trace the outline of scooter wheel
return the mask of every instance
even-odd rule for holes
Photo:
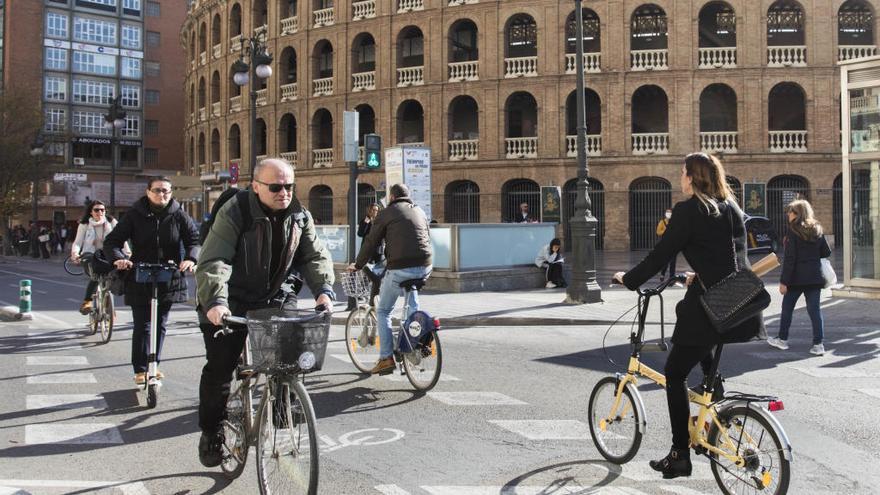
[[[147,407],[151,409],[156,407],[158,402],[159,388],[157,384],[153,384],[148,386],[147,395]]]

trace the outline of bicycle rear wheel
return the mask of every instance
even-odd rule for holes
[[[318,453],[315,415],[311,401],[305,388],[301,382],[295,378],[278,384],[278,393],[274,395],[274,404],[267,401],[263,407],[257,442],[257,470],[262,495],[300,493],[316,494],[318,483]],[[265,393],[269,393],[267,385]]]
[[[81,263],[76,263],[69,257],[65,259],[63,266],[66,272],[71,275],[77,276],[81,275],[85,272]]]
[[[613,417],[609,418],[615,403],[617,396],[618,383],[616,377],[605,377],[596,384],[591,393],[588,405],[588,412],[590,432],[595,445],[602,456],[609,461],[616,464],[624,464],[633,458],[639,449],[642,437],[639,427],[641,419],[635,401],[628,388],[624,388],[617,408]]]
[[[364,306],[360,306],[350,313],[346,321],[345,332],[346,346],[349,357],[356,368],[363,373],[370,373],[373,367],[378,360],[380,340],[377,327],[377,319],[375,309]]]
[[[759,413],[751,408],[740,406],[735,406],[718,411],[719,420],[727,430],[725,435],[714,423],[709,433],[708,443],[732,455],[742,456],[745,460],[745,465],[740,467],[725,457],[710,453],[712,471],[718,485],[725,495],[734,495],[759,493],[771,495],[786,495],[790,479],[790,463],[783,455],[783,446],[776,428]]]
[[[105,290],[103,294],[101,307],[99,324],[102,342],[105,344],[109,342],[112,336],[113,327],[115,322],[115,310],[113,296],[109,291]]]
[[[250,389],[246,391],[237,369],[230,385],[231,392],[226,405],[226,419],[221,423],[225,441],[221,447],[222,459],[220,468],[228,479],[235,479],[242,473],[246,463],[249,447],[247,443],[247,428],[248,420],[246,415],[252,414],[250,408],[252,395]]]
[[[423,344],[417,345],[413,351],[403,353],[403,363],[407,378],[414,388],[420,391],[426,391],[431,389],[436,385],[440,378],[442,367],[442,349],[437,332],[432,330],[429,339]]]

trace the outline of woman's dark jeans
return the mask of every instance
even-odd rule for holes
[[[688,397],[687,379],[691,370],[699,363],[705,376],[710,373],[713,356],[712,351],[715,346],[691,346],[674,344],[665,365],[666,391],[672,436],[673,447],[687,451],[689,444],[688,424],[690,416],[690,407]]]
[[[132,349],[131,358],[132,365],[135,373],[147,372],[148,362],[149,346],[150,316],[150,305],[131,305],[133,320]],[[161,352],[166,331],[166,325],[171,307],[171,303],[158,304],[157,315],[158,315],[157,330],[157,363],[161,361]]]
[[[788,340],[789,330],[792,320],[794,308],[801,295],[805,296],[807,307],[807,311],[812,324],[813,336],[813,345],[822,344],[824,339],[824,322],[820,306],[820,300],[821,288],[815,287],[807,287],[789,286],[786,293],[783,297],[782,306],[782,312],[780,318],[780,328],[778,338],[782,340]]]
[[[90,279],[86,286],[84,298],[85,301],[91,300],[94,295],[99,283],[98,281]]]

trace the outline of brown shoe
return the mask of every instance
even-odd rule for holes
[[[136,385],[144,385],[146,382],[146,374],[145,372],[141,372],[139,373],[135,373],[134,380]]]
[[[91,312],[92,308],[92,303],[91,299],[87,299],[89,300],[84,300],[79,310],[82,315],[87,315]]]
[[[371,374],[385,375],[390,374],[394,371],[395,365],[393,357],[387,357],[389,358],[380,359],[371,371]]]
[[[161,372],[163,371],[157,371],[156,374],[156,378],[160,380],[164,379],[165,375]]]

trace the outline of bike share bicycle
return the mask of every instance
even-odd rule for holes
[[[142,262],[134,264],[135,274],[135,282],[143,284],[152,284],[152,291],[150,305],[150,319],[148,365],[146,377],[143,387],[147,395],[146,403],[148,408],[155,408],[158,402],[159,390],[161,386],[161,380],[158,376],[157,348],[158,318],[158,284],[171,282],[173,273],[179,269],[174,261],[169,260],[164,263],[148,263]]]
[[[690,443],[695,452],[709,458],[714,478],[724,495],[765,493],[775,495],[786,495],[790,480],[791,445],[783,428],[772,412],[784,410],[783,404],[777,397],[733,392],[716,392],[716,387],[722,380],[718,367],[723,346],[719,344],[714,352],[711,372],[705,376],[701,389],[688,391],[689,402],[697,407],[697,413],[689,423]],[[646,428],[645,406],[637,387],[637,378],[641,376],[665,388],[666,376],[641,363],[641,352],[666,351],[662,292],[670,285],[688,280],[682,275],[675,275],[653,288],[638,289],[638,325],[630,334],[632,351],[626,373],[604,378],[597,383],[590,394],[588,409],[590,432],[595,445],[604,458],[615,464],[625,464],[636,455]],[[645,343],[645,333],[649,302],[654,296],[660,300],[660,343]]]
[[[116,315],[113,295],[110,290],[110,273],[113,268],[103,257],[93,253],[84,253],[77,263],[91,280],[96,281],[98,284],[92,298],[92,304],[89,313],[89,328],[92,336],[100,332],[102,344],[106,344],[111,340]]]
[[[249,311],[245,317],[224,316],[224,327],[213,334],[216,339],[240,330],[248,332],[240,363],[234,373],[222,428],[223,436],[221,469],[229,479],[237,478],[243,472],[250,446],[256,447],[258,481],[261,494],[317,493],[319,470],[315,411],[304,383],[304,374],[321,369],[329,336],[330,312],[321,306],[315,311],[266,309]],[[261,395],[259,405],[254,409],[254,394]]]
[[[442,367],[442,348],[437,333],[440,329],[440,322],[438,318],[431,317],[427,312],[419,310],[408,316],[411,300],[426,283],[426,279],[414,279],[404,281],[399,284],[404,293],[404,304],[401,312],[400,323],[394,335],[394,358],[400,373],[405,375],[414,388],[420,391],[431,390],[439,380]],[[347,352],[355,367],[363,373],[370,373],[373,365],[379,358],[380,341],[376,311],[367,301],[370,291],[370,281],[362,269],[355,272],[343,272],[341,280],[343,288],[348,296],[356,298],[358,302],[357,306],[349,315],[346,322],[345,335]],[[393,373],[392,369],[383,374]]]

